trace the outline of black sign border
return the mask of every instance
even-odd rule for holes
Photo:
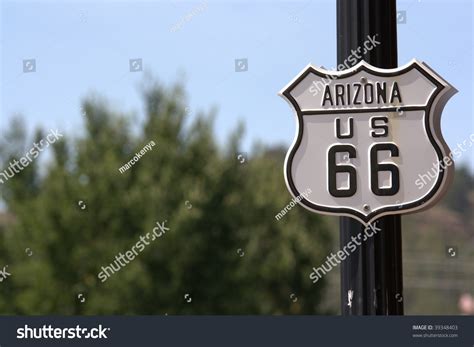
[[[425,109],[425,127],[427,131],[428,137],[434,148],[437,154],[440,163],[443,159],[443,151],[437,143],[433,135],[430,125],[431,111],[433,103],[436,98],[446,87],[438,80],[431,75],[422,67],[418,61],[414,60],[403,68],[399,70],[387,72],[381,72],[370,69],[371,65],[365,62],[363,62],[352,71],[335,75],[328,73],[324,74],[317,70],[312,66],[307,67],[305,71],[298,76],[281,94],[290,102],[295,109],[298,121],[298,135],[289,152],[286,163],[285,170],[288,184],[294,196],[302,196],[300,203],[312,210],[332,214],[341,214],[354,216],[363,221],[367,224],[377,216],[389,212],[394,212],[393,214],[409,213],[411,211],[404,211],[426,204],[440,189],[445,173],[442,168],[434,186],[429,193],[417,201],[406,204],[391,206],[376,210],[366,215],[352,209],[341,207],[334,208],[315,204],[307,200],[297,189],[292,179],[291,170],[292,165],[295,154],[301,144],[303,133],[303,115],[314,114],[328,114],[337,112],[334,110],[302,111],[294,98],[292,97],[291,92],[299,83],[311,73],[323,78],[330,76],[334,80],[350,77],[362,71],[381,77],[391,77],[401,75],[413,69],[417,70],[437,87],[430,97],[426,106],[422,107],[415,107],[405,106],[386,108],[381,108],[380,111],[389,111],[416,109]],[[360,113],[367,112],[367,109],[350,109],[350,113]],[[348,110],[341,110],[342,113]]]

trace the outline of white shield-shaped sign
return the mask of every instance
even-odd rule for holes
[[[453,164],[445,165],[443,161],[451,152],[442,137],[440,129],[441,111],[449,98],[457,91],[424,63],[414,60],[407,65],[394,69],[381,69],[362,62],[347,70],[337,72],[321,69],[308,65],[281,93],[297,112],[297,130],[295,138],[286,156],[284,171],[287,185],[291,193],[304,207],[319,213],[351,216],[366,224],[383,215],[406,213],[428,208],[441,198],[452,178]]]

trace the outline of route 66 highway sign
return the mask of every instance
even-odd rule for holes
[[[343,71],[329,71],[309,65],[287,86],[279,93],[295,108],[297,119],[297,130],[295,138],[287,154],[284,169],[287,186],[294,197],[301,197],[303,192],[311,188],[312,194],[297,200],[307,209],[320,213],[351,216],[366,224],[384,215],[413,212],[430,207],[442,197],[452,177],[454,167],[438,165],[451,152],[443,139],[440,128],[441,111],[448,99],[457,91],[424,63],[414,60],[407,65],[394,69],[379,69],[363,61],[351,68]],[[434,165],[435,177],[423,186],[415,184],[420,174],[433,170]]]

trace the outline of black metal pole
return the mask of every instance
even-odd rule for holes
[[[403,315],[403,292],[401,232],[401,219],[399,215],[383,217],[372,223],[376,228],[381,230],[361,244],[341,265],[341,311],[343,315]],[[338,65],[343,64],[351,54],[356,60],[364,60],[372,65],[382,68],[393,68],[397,66],[396,0],[337,0],[337,55]],[[349,217],[340,217],[340,240],[341,248],[365,229],[364,225]],[[376,42],[380,42],[375,48],[363,54],[364,42],[375,35]]]

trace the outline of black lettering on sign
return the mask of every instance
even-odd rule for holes
[[[394,144],[390,143],[379,143],[371,147],[370,153],[371,189],[375,195],[382,196],[390,196],[394,195],[399,192],[400,182],[399,171],[398,167],[394,164],[380,164],[378,161],[378,151],[390,151],[392,157],[399,157],[399,151],[398,147]],[[387,171],[391,173],[391,188],[379,188],[379,182],[378,173],[382,171]]]
[[[336,104],[337,106],[342,105],[344,106],[345,105],[344,98],[344,85],[340,84],[336,84],[335,87],[336,100]],[[342,101],[339,101],[340,100]]]
[[[402,98],[398,84],[395,80],[391,85],[387,86],[387,82],[382,82],[377,81],[373,82],[367,82],[362,85],[361,83],[349,83],[343,84],[339,83],[327,84],[325,87],[322,99],[322,106],[330,105],[331,106],[345,106],[360,105],[364,104],[369,105],[376,105],[380,106],[387,105],[387,99],[389,99],[389,104],[393,104],[396,100],[398,105],[402,103]]]
[[[386,124],[388,124],[388,117],[384,116],[375,116],[370,119],[371,128],[373,129],[371,132],[371,136],[375,138],[382,137],[387,137],[388,135],[388,127]],[[383,122],[384,124],[376,124],[376,122]],[[375,130],[383,130],[383,132],[378,132]]]
[[[331,92],[329,86],[330,85],[326,85],[324,92],[323,100],[322,105],[324,107],[327,100],[329,101],[331,106],[335,105],[333,103]]]
[[[362,86],[360,83],[354,83],[355,91],[354,99],[353,100],[353,104],[356,105],[360,105],[361,103],[361,101],[358,101],[357,102],[360,91],[360,90]]]
[[[378,81],[376,84],[377,90],[377,103],[382,104],[381,99],[385,105],[386,101],[386,82],[383,82],[381,85]]]
[[[357,189],[357,177],[355,168],[351,165],[344,165],[342,164],[336,165],[336,153],[348,153],[349,158],[356,158],[356,150],[354,146],[350,145],[344,145],[336,144],[329,148],[328,153],[328,190],[331,195],[335,197],[348,197],[352,196],[356,193]],[[337,189],[337,173],[345,173],[349,174],[349,189]]]
[[[394,99],[397,98],[399,103],[402,103],[401,95],[399,90],[397,82],[394,82],[391,95],[390,102],[391,103],[393,103]]]
[[[370,104],[372,103],[374,98],[373,97],[373,85],[368,83],[364,85],[364,99],[366,104]],[[370,88],[370,92],[369,90]]]
[[[343,139],[352,138],[353,136],[354,130],[353,121],[353,117],[349,117],[348,120],[348,126],[345,127],[349,129],[348,130],[346,133],[347,134],[342,134],[341,129],[341,121],[339,117],[337,119],[336,117],[335,123],[336,137],[339,139]]]

